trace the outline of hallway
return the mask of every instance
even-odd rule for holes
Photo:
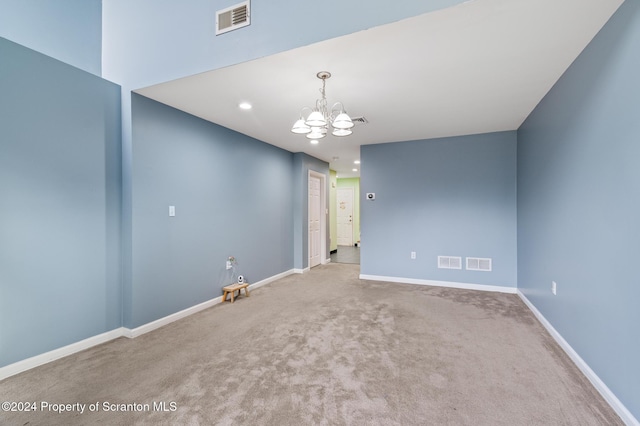
[[[331,254],[331,263],[360,264],[360,248],[353,246],[338,246],[337,252]]]

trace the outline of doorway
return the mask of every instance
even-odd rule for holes
[[[348,187],[344,188],[338,188],[337,193],[337,242],[338,246],[353,246],[353,219],[354,211],[353,207],[354,195],[354,191],[352,187]]]
[[[331,248],[331,262],[336,263],[345,263],[360,264],[360,237],[359,216],[360,178],[338,178],[335,173],[332,177],[332,188],[331,205],[332,212],[331,223],[331,239],[332,243]]]
[[[339,246],[337,250],[331,254],[331,263],[339,263],[360,264],[360,248],[356,246]]]
[[[325,196],[326,179],[325,175],[310,170],[308,176],[308,267],[312,268],[323,263],[326,252],[326,194]]]

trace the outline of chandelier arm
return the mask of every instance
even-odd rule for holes
[[[305,109],[311,111],[309,112],[313,112],[313,109],[307,106],[305,106],[301,108],[300,113],[300,119],[304,119],[303,114],[303,113]]]
[[[342,113],[346,113],[344,106],[342,102],[338,101],[333,104],[329,113],[329,121],[333,122],[337,116],[341,114]],[[337,105],[341,105],[339,109],[336,108]]]
[[[344,106],[342,102],[338,101],[339,102],[336,102],[332,105],[331,112],[338,111],[338,113],[346,112]],[[338,110],[334,107],[336,107],[336,105],[340,105],[340,109]]]

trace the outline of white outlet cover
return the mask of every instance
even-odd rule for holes
[[[175,206],[169,206],[169,215],[170,217],[174,217],[175,215]]]

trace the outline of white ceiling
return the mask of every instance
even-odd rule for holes
[[[542,98],[624,0],[473,0],[456,6],[240,64],[195,75],[136,90],[140,94],[207,120],[292,152],[303,152],[328,162],[340,177],[359,176],[352,169],[361,145],[493,132],[517,129]],[[331,72],[332,77],[327,80],[326,93],[329,105],[341,100],[351,117],[365,116],[369,123],[356,125],[352,136],[340,138],[329,135],[313,146],[304,136],[291,133],[290,128],[304,106],[314,107],[322,83],[315,74],[324,70]],[[239,109],[237,105],[245,100],[254,106],[249,112]]]

